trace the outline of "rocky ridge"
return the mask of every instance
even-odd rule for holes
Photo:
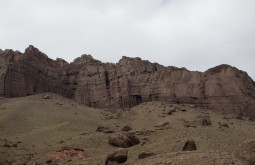
[[[16,97],[30,95],[45,92],[53,92],[75,100],[79,103],[92,107],[99,108],[128,108],[147,101],[166,101],[175,103],[196,104],[196,105],[224,113],[232,113],[245,114],[245,109],[250,109],[248,107],[253,106],[255,102],[255,82],[249,77],[247,73],[229,65],[219,65],[204,72],[190,71],[184,68],[167,67],[137,58],[122,57],[117,64],[109,63],[103,63],[89,55],[83,55],[75,60],[70,64],[60,58],[53,60],[33,46],[30,45],[23,53],[17,51],[9,50],[0,51],[0,96],[11,97]]]

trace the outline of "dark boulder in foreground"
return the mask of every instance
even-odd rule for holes
[[[186,141],[182,149],[182,151],[192,151],[197,150],[197,148],[195,142],[193,140],[189,140],[187,141]]]
[[[122,150],[113,151],[107,154],[106,158],[103,160],[101,164],[104,165],[112,165],[126,162],[128,157],[127,158],[128,154],[128,150],[126,149],[120,149]]]

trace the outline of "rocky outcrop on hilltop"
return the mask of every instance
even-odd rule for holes
[[[238,113],[242,113],[246,106],[254,104],[255,96],[255,84],[246,72],[241,71],[234,67],[227,65],[221,65],[210,69],[203,73],[190,71],[184,68],[167,67],[137,58],[122,57],[117,64],[106,63],[96,60],[91,55],[83,55],[69,64],[64,60],[59,58],[56,60],[49,59],[46,55],[33,46],[29,46],[24,53],[11,50],[0,51],[0,95],[7,97],[12,97],[23,96],[45,92],[53,92],[75,100],[79,103],[92,107],[101,108],[108,108],[112,107],[119,108],[128,108],[147,101],[165,101],[177,103],[186,103],[195,104],[226,113],[233,112]]]

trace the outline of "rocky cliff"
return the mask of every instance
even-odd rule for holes
[[[70,64],[62,59],[53,60],[48,58],[46,55],[33,46],[29,46],[24,53],[11,50],[0,51],[0,95],[7,97],[12,97],[23,96],[45,92],[53,92],[75,100],[79,103],[92,107],[101,108],[128,108],[146,101],[165,101],[179,103],[190,103],[195,104],[226,113],[233,112],[242,113],[246,106],[254,104],[255,100],[255,83],[246,73],[228,65],[221,65],[210,69],[205,72],[196,72],[190,71],[184,68],[167,67],[137,58],[122,57],[117,64],[105,63],[94,59],[89,55],[83,55],[75,60]]]

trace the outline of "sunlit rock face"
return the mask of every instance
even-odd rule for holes
[[[167,67],[137,58],[122,57],[117,64],[107,63],[103,63],[89,55],[83,55],[69,64],[64,60],[59,58],[56,60],[49,59],[46,55],[33,46],[29,46],[23,53],[17,51],[9,50],[0,51],[0,95],[7,97],[16,97],[30,95],[45,92],[53,92],[75,100],[79,103],[92,107],[101,108],[128,108],[147,101],[165,101],[177,103],[184,103],[193,104],[210,109],[227,113],[242,113],[247,106],[254,104],[255,96],[255,84],[246,72],[241,71],[234,67],[227,65],[221,65],[210,69],[205,72],[196,72],[190,71],[184,68]]]

